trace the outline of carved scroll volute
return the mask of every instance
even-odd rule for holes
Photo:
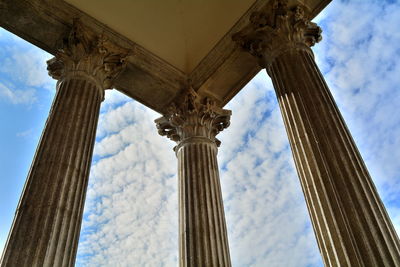
[[[230,121],[231,111],[219,108],[211,98],[205,98],[200,101],[200,98],[194,90],[189,89],[181,96],[179,100],[172,104],[168,109],[165,115],[155,121],[160,135],[165,136],[178,143],[178,144],[187,138],[196,137],[206,138],[215,143],[219,147],[220,141],[215,138],[217,134],[229,126]]]
[[[321,35],[322,29],[309,20],[305,7],[299,5],[291,8],[288,7],[287,0],[274,0],[271,5],[267,5],[262,11],[258,11],[253,13],[250,18],[250,23],[244,29],[237,33],[232,37],[240,46],[258,59],[259,63],[262,67],[267,67],[276,57],[282,53],[292,49],[305,49],[312,53],[309,48],[322,39]]]
[[[130,53],[129,50],[118,46],[112,43],[103,35],[97,35],[88,29],[77,19],[75,19],[70,33],[68,38],[64,39],[62,48],[58,50],[54,58],[48,60],[48,72],[51,77],[60,81],[75,75],[80,75],[85,76],[89,79],[94,80],[101,89],[109,89],[113,87],[113,81],[125,66],[126,59]]]

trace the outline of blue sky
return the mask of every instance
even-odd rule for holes
[[[160,115],[115,91],[106,91],[106,99],[102,105],[81,236],[78,253],[77,266],[143,266],[177,266],[177,233],[178,229],[176,159],[172,149],[174,144],[165,137],[158,136],[153,120]],[[218,136],[222,143],[218,154],[231,255],[233,266],[323,266],[320,257],[292,159],[287,139],[271,82],[263,70],[226,106],[233,111],[231,126]],[[323,40],[313,48],[319,66],[324,75],[363,157],[397,230],[400,230],[400,116],[398,108],[400,101],[400,30],[400,3],[395,1],[335,1],[315,20],[323,29]],[[5,31],[0,29],[0,120],[3,126],[0,136],[0,248],[4,245],[22,187],[54,95],[55,82],[47,76],[45,61],[51,56]]]

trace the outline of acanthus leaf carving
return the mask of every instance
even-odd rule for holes
[[[79,19],[74,19],[72,29],[68,37],[63,40],[63,46],[56,54],[53,58],[47,61],[48,66],[47,68],[50,76],[55,79],[60,80],[70,77],[70,75],[85,75],[95,81],[101,89],[108,89],[112,88],[114,79],[122,71],[126,64],[126,58],[131,54],[129,50],[113,44],[103,35],[97,35],[83,26]]]
[[[199,96],[193,89],[189,89],[182,95],[180,99],[171,105],[164,116],[155,121],[159,134],[165,136],[178,143],[190,137],[197,137],[206,138],[213,142],[218,146],[220,145],[220,141],[216,137],[217,134],[229,126],[230,122],[231,111],[217,107],[215,103],[212,99],[206,97],[201,102]]]
[[[274,0],[271,5],[267,5],[262,11],[258,11],[253,13],[250,18],[250,23],[243,29],[239,32],[233,35],[232,39],[240,45],[244,49],[250,53],[258,59],[261,66],[265,67],[272,63],[275,58],[283,52],[293,49],[305,49],[311,52],[309,48],[322,39],[321,35],[322,31],[320,27],[316,24],[310,21],[307,16],[305,7],[299,5],[291,8],[288,7],[287,0]]]

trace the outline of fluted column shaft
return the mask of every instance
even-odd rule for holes
[[[179,190],[179,217],[180,227],[179,231],[180,241],[180,266],[230,266],[229,249],[219,176],[217,160],[217,148],[216,144],[208,139],[200,138],[191,138],[177,147]]]
[[[74,266],[77,249],[81,223],[98,118],[100,105],[104,97],[104,89],[111,88],[113,80],[123,68],[123,60],[129,52],[110,43],[102,36],[97,36],[83,26],[79,20],[75,20],[69,37],[64,41],[64,45],[52,59],[47,62],[50,76],[58,80],[57,92],[27,179],[1,261],[0,265],[5,267],[58,266]]]
[[[310,47],[321,40],[321,29],[309,19],[306,8],[300,6],[288,7],[288,0],[273,0],[264,9],[251,15],[251,23],[233,37],[242,47],[257,58],[261,66],[266,68],[273,82],[288,135],[294,159],[320,250],[325,266],[400,266],[400,242],[359,152],[327,86],[316,64]]]
[[[99,90],[94,84],[82,79],[71,79],[59,84],[55,99],[35,156],[18,208],[2,261],[2,266],[73,266],[77,247],[85,197],[100,105],[102,98]]]
[[[326,266],[400,266],[400,243],[395,231],[358,150],[326,84],[314,61],[311,52],[303,50],[293,50],[277,57],[270,67],[269,72],[275,88],[297,169],[320,249]]]
[[[217,107],[211,99],[205,98],[201,101],[199,95],[190,88],[172,105],[164,116],[156,120],[158,130],[161,135],[165,135],[179,144],[174,149],[178,159],[179,217],[179,266],[231,266],[227,234],[217,160],[217,150],[220,143],[215,137],[219,132],[228,127],[231,112]]]

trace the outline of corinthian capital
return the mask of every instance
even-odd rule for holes
[[[48,66],[47,69],[51,77],[58,80],[62,80],[71,76],[80,75],[92,80],[102,89],[108,89],[113,87],[112,82],[125,66],[125,60],[129,53],[129,50],[117,46],[108,41],[104,36],[95,34],[83,26],[79,20],[75,19],[73,23],[72,29],[68,37],[63,42],[63,46],[56,54],[53,58],[47,61]]]
[[[233,38],[239,45],[254,56],[258,58],[261,66],[265,67],[269,64],[280,54],[292,49],[304,49],[311,51],[309,48],[322,39],[321,35],[322,29],[309,20],[305,7],[299,5],[291,8],[288,7],[287,0],[274,0],[261,11],[255,12],[251,15],[249,24],[242,30],[234,35]]]
[[[213,142],[218,146],[220,145],[220,141],[215,138],[217,134],[229,126],[230,122],[231,111],[219,108],[215,104],[210,98],[205,98],[201,101],[197,93],[193,90],[189,88],[178,101],[172,104],[165,115],[155,121],[160,135],[166,136],[179,144],[186,139],[194,137],[206,138]]]

